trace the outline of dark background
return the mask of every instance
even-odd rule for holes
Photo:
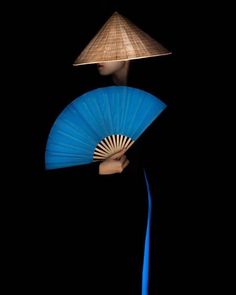
[[[14,143],[12,156],[14,159],[9,171],[12,182],[8,187],[9,191],[16,186],[22,197],[14,199],[13,206],[18,223],[14,225],[14,231],[20,234],[21,246],[27,244],[31,232],[46,199],[47,189],[44,179],[44,151],[49,130],[56,117],[73,99],[91,88],[95,88],[99,82],[96,70],[91,66],[72,67],[73,61],[114,11],[118,11],[170,50],[173,54],[167,57],[150,59],[140,65],[140,73],[149,71],[157,86],[156,94],[167,104],[170,111],[166,115],[165,122],[162,127],[165,150],[161,164],[162,176],[160,180],[162,184],[162,217],[167,214],[170,218],[166,224],[154,225],[165,242],[166,248],[162,250],[161,262],[162,272],[154,265],[153,269],[157,277],[157,283],[152,279],[152,294],[167,294],[170,290],[184,294],[192,294],[193,291],[202,290],[203,286],[209,291],[215,282],[211,277],[212,269],[216,263],[214,259],[214,248],[210,242],[214,229],[213,222],[208,220],[208,215],[211,210],[211,188],[212,181],[209,168],[212,163],[209,143],[209,137],[215,132],[211,122],[209,108],[213,98],[203,89],[207,79],[207,66],[202,71],[203,51],[207,54],[206,31],[210,29],[204,25],[206,17],[205,7],[194,4],[189,5],[177,3],[145,1],[141,3],[101,1],[93,3],[58,3],[54,6],[48,4],[36,3],[27,6],[25,12],[19,14],[14,23],[13,29],[17,37],[12,39],[11,69],[13,73],[14,83],[9,90],[10,93],[17,92],[14,96],[14,109],[17,114],[16,121],[13,125]],[[43,200],[38,208],[40,197]],[[17,253],[22,253],[20,246]],[[158,291],[158,284],[163,287]],[[197,74],[201,68],[201,75]],[[14,11],[17,15],[17,6]]]

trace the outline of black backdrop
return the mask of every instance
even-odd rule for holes
[[[166,224],[154,225],[157,231],[165,240],[166,249],[162,249],[163,257],[161,274],[156,265],[152,266],[158,283],[152,283],[151,290],[152,294],[167,294],[170,290],[187,294],[202,287],[209,278],[206,278],[206,269],[209,263],[205,258],[205,235],[203,221],[206,208],[205,193],[202,186],[202,174],[206,173],[201,156],[205,141],[199,136],[205,121],[205,114],[201,106],[204,99],[199,95],[200,89],[196,79],[195,70],[200,59],[197,50],[199,46],[197,41],[199,22],[195,26],[197,7],[182,7],[179,3],[171,4],[167,2],[157,3],[146,1],[142,3],[98,1],[94,3],[58,3],[54,6],[46,4],[35,4],[27,7],[27,13],[21,14],[19,23],[15,22],[14,29],[19,38],[15,42],[19,48],[12,56],[12,62],[16,64],[14,71],[17,91],[22,93],[15,104],[18,115],[24,122],[18,121],[14,126],[14,141],[17,145],[17,154],[14,150],[17,160],[17,169],[11,170],[16,178],[22,177],[18,188],[22,187],[23,196],[15,201],[17,210],[21,208],[17,224],[12,227],[22,230],[20,236],[22,248],[16,254],[24,253],[28,260],[28,255],[30,234],[34,229],[33,225],[46,199],[47,188],[44,182],[44,151],[48,133],[53,122],[62,109],[76,97],[97,83],[97,74],[91,66],[72,67],[72,63],[80,52],[114,11],[118,11],[173,52],[171,56],[160,59],[151,59],[141,66],[150,71],[156,80],[159,97],[166,102],[171,110],[169,120],[167,115],[163,128],[166,149],[160,164],[163,174],[160,180],[162,184],[162,215],[171,217]],[[157,289],[160,284],[163,289]],[[166,285],[166,291],[162,287]]]

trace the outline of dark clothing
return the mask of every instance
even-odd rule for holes
[[[39,186],[43,196],[38,201],[36,212],[37,220],[32,229],[34,240],[32,253],[36,284],[44,289],[46,285],[48,289],[68,294],[75,292],[82,294],[116,294],[141,295],[143,258],[144,254],[144,246],[147,222],[148,198],[144,175],[144,169],[146,170],[150,183],[153,201],[153,211],[152,226],[156,223],[158,195],[164,184],[159,184],[159,180],[166,157],[165,144],[162,140],[165,133],[162,129],[166,122],[166,110],[165,110],[141,136],[126,154],[130,163],[121,174],[105,175],[98,175],[98,163],[94,163],[77,167],[65,168],[42,172],[41,182]],[[150,286],[156,284],[156,270],[157,240],[156,233],[151,233],[151,241],[150,260]]]
[[[45,264],[50,263],[53,269],[53,273],[57,272],[56,280],[60,279],[60,283],[66,282],[66,276],[75,278],[70,284],[83,286],[84,294],[92,294],[94,289],[105,294],[141,294],[141,278],[147,215],[147,196],[142,169],[138,169],[137,164],[133,161],[122,174],[102,176],[97,175],[97,165],[80,169],[74,168],[54,172],[48,178],[51,191],[49,198],[50,207],[47,211],[46,237],[47,245],[45,249]],[[58,192],[65,192],[59,196]]]
[[[146,133],[141,136],[127,153],[130,163],[121,174],[103,175],[98,175],[98,163],[75,167],[59,169],[45,172],[44,176],[45,192],[39,202],[39,219],[34,233],[36,240],[34,257],[36,257],[35,266],[40,271],[37,275],[44,286],[46,280],[53,289],[68,291],[73,290],[83,290],[82,294],[92,294],[96,293],[109,294],[119,294],[140,295],[141,293],[144,246],[147,222],[147,214],[148,198],[144,175],[144,167],[150,179],[151,189],[158,183],[157,175],[154,174],[158,169],[155,157],[148,159],[151,152],[159,155],[154,138],[150,137],[154,131],[149,128]],[[155,127],[156,122],[151,126]]]

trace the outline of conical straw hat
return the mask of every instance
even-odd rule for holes
[[[140,29],[126,18],[115,12],[107,21],[76,59],[73,65],[75,66],[85,64],[90,64],[111,61],[119,61],[137,59],[172,54],[168,50],[146,33]]]

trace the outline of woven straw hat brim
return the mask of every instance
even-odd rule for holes
[[[173,54],[170,52],[167,53],[159,54],[155,55],[151,55],[147,56],[137,57],[122,59],[106,60],[98,60],[91,62],[86,62],[74,63],[73,66],[77,66],[91,64],[95,64],[108,62],[121,61],[126,61],[140,59],[155,57],[167,55]]]
[[[115,12],[102,27],[92,40],[89,43],[76,59],[73,65],[76,66],[81,65],[115,61],[121,61],[138,59],[154,57],[171,54],[167,49],[127,19],[116,12]]]

